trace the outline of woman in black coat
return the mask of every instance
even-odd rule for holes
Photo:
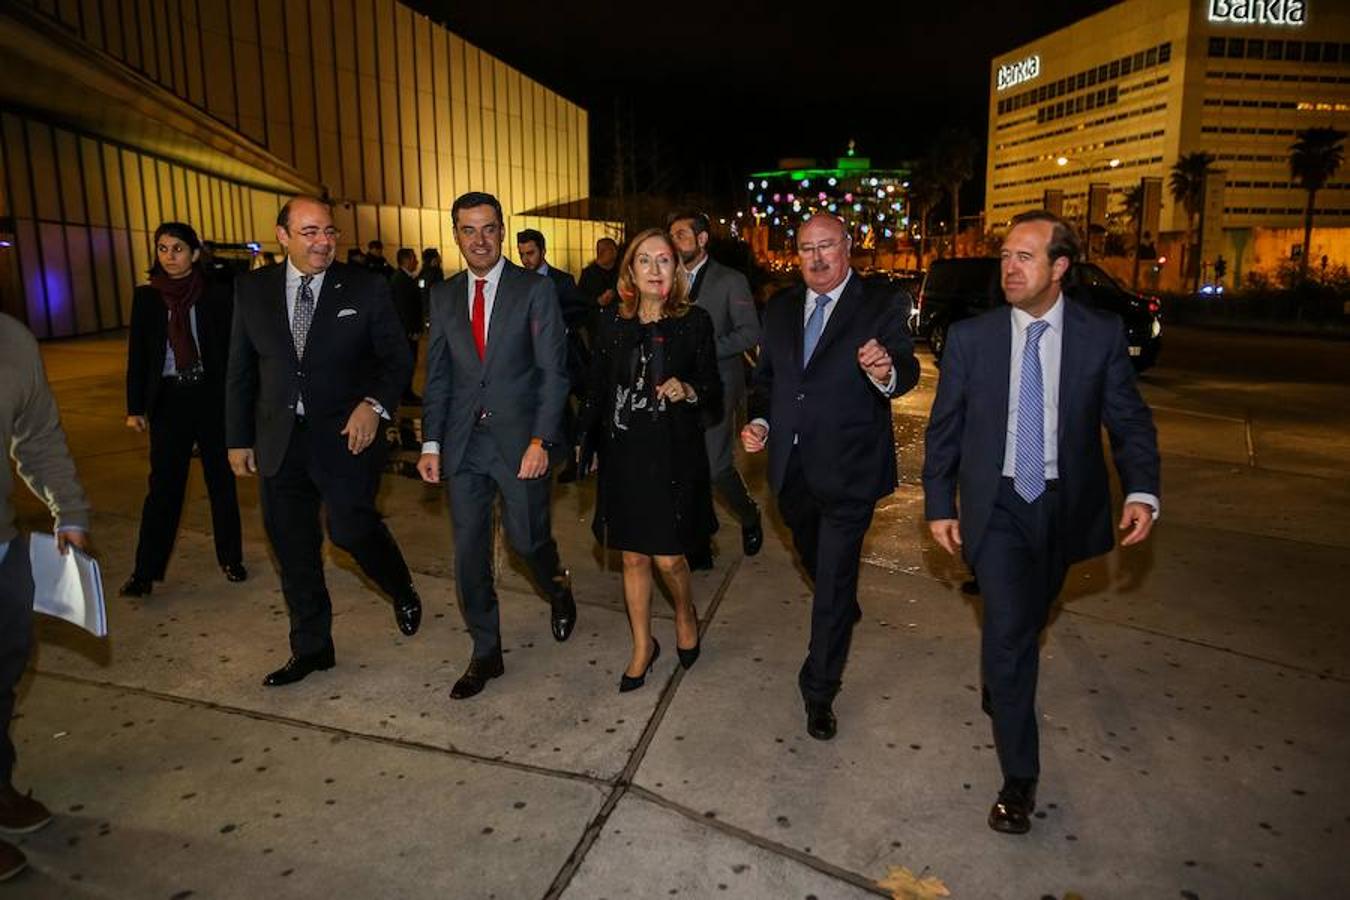
[[[150,434],[149,491],[144,501],[134,571],[119,591],[124,597],[149,595],[155,581],[163,580],[179,522],[194,445],[198,447],[211,506],[213,533],[218,562],[228,580],[238,582],[248,577],[242,562],[241,526],[234,477],[228,464],[224,426],[224,389],[233,307],[232,286],[207,278],[198,261],[202,244],[191,226],[169,221],[159,226],[154,237],[156,259],[147,285],[138,286],[134,292],[128,349],[126,427]]]
[[[688,283],[676,249],[662,230],[652,229],[636,236],[620,265],[619,300],[602,311],[580,422],[583,444],[580,471],[589,469],[593,451],[600,460],[594,532],[602,545],[622,550],[624,594],[633,638],[632,656],[619,684],[621,693],[641,686],[661,650],[651,631],[652,561],[673,595],[678,657],[687,669],[699,654],[699,628],[685,552],[706,545],[716,526],[703,432],[708,417],[721,415],[722,402],[712,322],[706,311],[688,302]]]

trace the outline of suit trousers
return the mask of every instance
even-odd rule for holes
[[[139,578],[162,581],[177,533],[187,485],[194,443],[198,446],[212,513],[212,529],[218,565],[242,562],[241,524],[234,476],[229,465],[225,439],[223,402],[212,397],[205,385],[183,386],[175,378],[164,378],[150,417],[150,470],[147,495],[142,508],[134,572]]]
[[[382,434],[362,455],[361,466],[337,471],[323,463],[316,446],[321,440],[341,445],[341,449],[327,451],[346,453],[344,436],[319,434],[312,424],[298,417],[278,473],[262,479],[260,496],[265,527],[278,560],[283,591],[290,617],[290,646],[294,655],[308,655],[330,648],[332,608],[323,570],[320,506],[324,507],[329,536],[334,545],[350,553],[364,573],[390,596],[398,599],[411,591],[411,576],[400,550],[374,505],[386,450]]]
[[[719,422],[705,430],[704,439],[709,461],[712,484],[743,527],[753,526],[760,521],[760,512],[742,477],[734,466],[733,445],[733,432],[738,435],[741,416],[742,398],[738,392],[725,391],[723,404],[723,414]]]
[[[20,536],[12,540],[0,569],[0,785],[10,784],[16,757],[15,747],[8,733],[15,705],[17,685],[24,672],[33,642],[33,585],[27,537]]]
[[[812,490],[810,480],[802,465],[800,455],[795,448],[789,456],[783,484],[778,496],[779,512],[790,529],[797,554],[814,585],[809,651],[799,673],[799,687],[805,700],[829,703],[838,694],[849,650],[853,627],[863,614],[856,598],[862,542],[873,515],[875,503],[826,501]]]
[[[551,602],[563,602],[567,588],[550,522],[551,478],[518,479],[520,460],[505,460],[487,428],[474,427],[458,470],[449,479],[449,494],[455,556],[455,577],[462,610],[473,641],[473,657],[480,658],[495,655],[501,648],[499,607],[492,572],[492,508],[498,492],[502,496],[504,529],[511,548],[524,560],[537,586]]]
[[[1056,485],[1049,481],[1046,492],[1029,504],[1017,494],[1011,478],[1002,478],[990,522],[973,565],[983,599],[982,649],[981,654],[983,681],[989,693],[995,742],[1004,777],[1035,778],[1039,775],[1038,729],[1035,708],[1039,655],[1039,637],[1046,624],[1051,607],[1062,586],[1067,570],[1059,544]]]

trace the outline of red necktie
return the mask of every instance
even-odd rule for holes
[[[484,360],[485,352],[485,298],[484,287],[487,279],[476,279],[471,319],[473,336],[480,360]]]

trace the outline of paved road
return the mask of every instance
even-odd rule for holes
[[[839,704],[840,736],[826,745],[807,738],[794,678],[806,635],[809,596],[777,531],[756,559],[740,559],[734,527],[723,532],[716,571],[699,576],[695,593],[708,628],[703,659],[686,674],[663,657],[645,690],[617,695],[628,640],[617,573],[589,538],[590,486],[559,488],[555,527],[583,603],[578,633],[564,646],[547,637],[547,610],[512,567],[502,577],[508,675],[467,705],[445,698],[469,651],[452,593],[444,496],[408,478],[387,477],[381,500],[429,607],[422,633],[407,640],[340,553],[330,566],[339,667],[282,692],[261,689],[258,679],[285,655],[285,612],[261,533],[254,485],[242,488],[250,582],[228,586],[214,569],[203,488],[194,482],[170,578],[145,602],[111,601],[112,639],[99,643],[49,621],[21,702],[19,785],[31,786],[60,813],[56,824],[21,841],[35,868],[6,889],[14,897],[863,897],[936,878],[958,898],[1350,896],[1344,852],[1350,827],[1350,656],[1344,586],[1350,578],[1350,344],[1167,329],[1162,364],[1143,379],[1165,451],[1163,517],[1151,544],[1076,567],[1045,643],[1041,698],[1045,764],[1040,815],[1027,838],[996,836],[982,821],[999,782],[987,724],[977,709],[978,601],[959,592],[965,573],[931,544],[916,517],[922,429],[937,373],[926,356],[921,387],[895,404],[904,484],[883,506],[867,542],[862,621]],[[145,440],[122,429],[121,341],[107,338],[49,345],[45,351],[83,477],[97,505],[96,530],[110,587],[126,576],[145,475]],[[933,897],[932,883],[895,896]],[[762,459],[748,467],[762,495]]]

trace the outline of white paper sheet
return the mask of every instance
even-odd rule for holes
[[[43,533],[32,533],[29,539],[29,551],[35,591],[34,596],[35,611],[65,619],[99,637],[107,636],[106,612],[99,563],[72,545],[64,556],[57,549],[55,536]]]

